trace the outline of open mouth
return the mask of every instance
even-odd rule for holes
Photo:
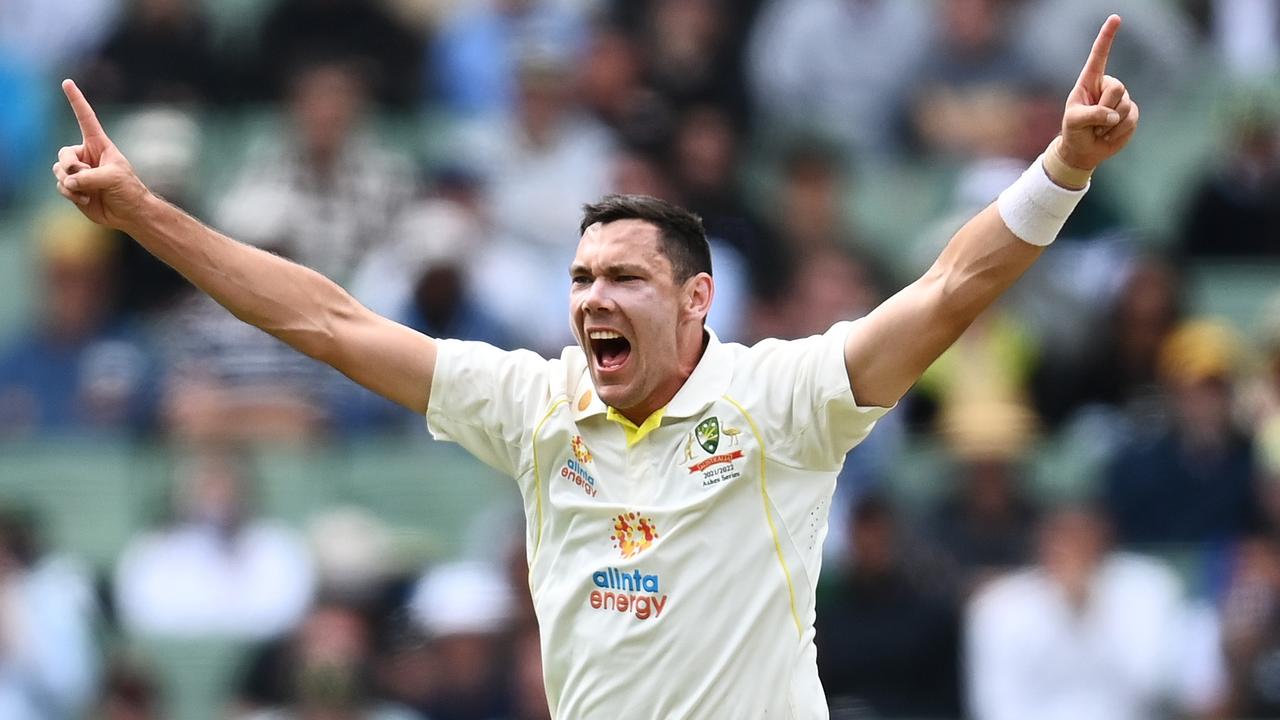
[[[631,350],[631,342],[618,333],[610,331],[591,331],[589,335],[591,349],[599,368],[604,371],[616,370],[624,365],[629,357]]]

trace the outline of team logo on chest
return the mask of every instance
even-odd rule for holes
[[[571,441],[571,455],[560,468],[559,475],[581,488],[587,496],[594,497],[599,493],[596,479],[587,467],[593,463],[593,457],[580,435],[574,435]]]
[[[688,435],[684,449],[684,458],[690,475],[701,474],[703,487],[708,487],[727,480],[735,479],[741,475],[735,462],[745,457],[739,446],[740,429],[728,426],[722,427],[718,417],[713,416],[701,421]],[[708,457],[698,460],[698,449],[704,451]],[[725,452],[718,453],[724,438]]]

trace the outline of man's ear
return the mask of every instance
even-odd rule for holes
[[[685,281],[684,290],[685,309],[691,316],[705,319],[709,312],[714,295],[714,281],[710,274],[701,272]]]

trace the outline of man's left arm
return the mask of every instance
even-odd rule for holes
[[[1066,102],[1061,133],[1038,162],[996,202],[984,209],[956,233],[930,269],[920,278],[893,296],[852,327],[845,345],[845,361],[853,394],[859,405],[888,407],[897,402],[925,371],[963,332],[1034,263],[1058,231],[1087,185],[1093,169],[1126,146],[1136,128],[1140,111],[1121,82],[1105,73],[1107,57],[1121,20],[1113,14],[1104,24],[1076,84]]]

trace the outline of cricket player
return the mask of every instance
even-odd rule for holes
[[[1104,72],[1121,19],[1113,15],[1104,23],[1064,108],[1061,134],[1018,180],[956,233],[929,271],[866,316],[802,341],[764,341],[753,347],[722,343],[704,323],[715,293],[709,250],[698,218],[653,198],[612,196],[587,207],[568,281],[575,344],[553,360],[476,343],[428,337],[376,315],[319,273],[221,235],[148,191],[109,138],[75,83],[62,83],[83,135],[81,143],[62,148],[53,169],[59,191],[95,222],[123,230],[236,315],[374,391],[424,415],[434,436],[456,442],[517,481],[526,511],[530,586],[540,625],[546,688],[556,718],[789,718],[811,720],[829,715],[816,667],[814,596],[835,477],[845,455],[939,355],[1039,257],[1085,192],[1093,170],[1129,143],[1140,114],[1122,83]]]

